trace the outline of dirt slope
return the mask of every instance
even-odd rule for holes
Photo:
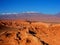
[[[50,23],[36,22],[25,21],[19,20],[0,20],[0,45],[60,45],[60,24],[58,24],[52,23],[54,24]]]

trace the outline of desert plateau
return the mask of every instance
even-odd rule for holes
[[[60,45],[60,23],[51,23],[41,22],[37,21],[39,22],[33,22],[35,21],[31,22],[33,21],[19,20],[8,20],[4,19],[6,20],[0,20],[0,45]]]

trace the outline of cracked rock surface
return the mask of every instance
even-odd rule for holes
[[[54,24],[50,23],[36,22],[31,22],[16,20],[0,20],[0,45],[60,45],[60,24],[52,23]]]

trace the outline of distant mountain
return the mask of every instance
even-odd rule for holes
[[[54,15],[56,15],[56,16],[60,17],[60,13],[58,13]]]
[[[60,16],[59,18],[60,14],[58,15],[59,14],[53,15],[51,15],[39,13],[22,13],[20,14],[9,14],[5,15],[7,14],[3,15],[0,15],[0,19],[20,19],[32,21],[36,21],[49,22],[60,22]]]

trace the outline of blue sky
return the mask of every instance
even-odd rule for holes
[[[28,11],[31,12],[31,11],[43,13],[48,14],[55,14],[60,12],[60,0],[0,0],[0,13],[15,13],[28,12]]]

